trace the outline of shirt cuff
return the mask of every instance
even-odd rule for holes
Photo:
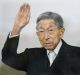
[[[9,38],[13,38],[19,36],[20,34],[15,35],[11,35],[11,33],[10,31]]]

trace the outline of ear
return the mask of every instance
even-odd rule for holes
[[[64,28],[60,28],[60,37],[62,38],[64,34],[65,30]]]

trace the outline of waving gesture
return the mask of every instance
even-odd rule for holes
[[[20,9],[17,14],[13,28],[12,33],[11,31],[12,35],[14,35],[19,34],[22,29],[23,28],[29,23],[30,17],[30,5],[28,4],[23,4],[20,8]]]

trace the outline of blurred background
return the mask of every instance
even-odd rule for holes
[[[46,11],[51,11],[55,12],[59,14],[63,17],[64,21],[65,32],[64,35],[63,39],[69,44],[75,46],[80,46],[80,0],[0,0],[0,75],[25,75],[25,72],[19,71],[9,67],[6,65],[2,63],[1,58],[2,58],[1,55],[1,51],[3,47],[6,40],[7,36],[12,29],[12,28],[14,24],[16,14],[18,11],[20,6],[24,3],[25,3],[25,2],[30,4],[31,6],[31,17],[29,25],[24,28],[21,33],[20,40],[17,52],[19,53],[24,51],[26,47],[30,48],[35,47],[39,47],[41,46],[38,39],[36,35],[36,29],[35,31],[36,24],[36,20],[39,15],[40,14]]]

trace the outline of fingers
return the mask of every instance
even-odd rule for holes
[[[20,7],[20,9],[16,17],[16,19],[15,23],[17,24],[18,22],[18,25],[22,28],[27,24],[29,23],[30,17],[30,5],[25,3]]]
[[[30,11],[30,5],[25,3],[20,7],[20,11],[22,12],[29,13]]]
[[[20,7],[20,9],[18,14],[19,16],[28,17],[26,16],[30,15],[30,5],[25,3]]]

